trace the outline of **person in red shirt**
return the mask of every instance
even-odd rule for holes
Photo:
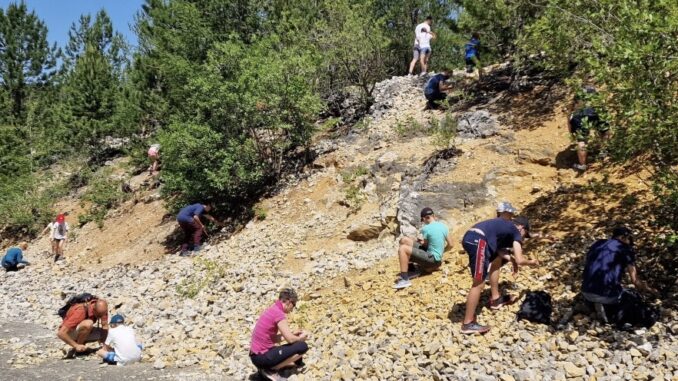
[[[75,304],[70,307],[67,312],[57,333],[57,337],[73,348],[66,357],[73,357],[76,352],[85,352],[87,348],[84,343],[98,341],[103,344],[107,336],[109,326],[108,323],[108,306],[106,301],[102,299],[96,299],[88,302]],[[96,321],[100,322],[101,327],[95,327]]]

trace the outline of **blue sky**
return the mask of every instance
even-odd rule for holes
[[[68,31],[72,23],[77,21],[81,14],[89,13],[93,15],[101,9],[105,9],[112,21],[115,29],[124,35],[126,39],[132,46],[136,46],[137,40],[135,35],[131,28],[134,21],[134,17],[145,0],[24,0],[29,10],[34,10],[39,18],[47,24],[49,43],[56,42],[60,47],[64,47],[68,37]],[[0,0],[0,7],[6,9],[10,3],[18,2],[21,0]]]

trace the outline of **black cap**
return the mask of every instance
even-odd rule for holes
[[[518,217],[513,218],[513,222],[517,225],[519,225],[523,226],[526,232],[526,237],[530,238],[529,237],[529,233],[530,227],[529,221],[526,217],[520,216],[516,216]]]
[[[613,229],[612,237],[625,236],[632,236],[633,232],[628,228],[624,226],[618,226]]]
[[[423,220],[423,218],[430,215],[434,215],[434,213],[432,209],[428,207],[426,207],[421,210],[420,216]]]

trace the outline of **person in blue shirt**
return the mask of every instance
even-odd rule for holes
[[[625,290],[622,286],[622,273],[627,272],[632,283],[639,290],[654,293],[658,292],[639,279],[635,262],[635,255],[631,230],[622,226],[614,229],[611,238],[607,240],[598,240],[590,247],[586,257],[581,290],[583,298],[595,304],[599,303],[604,306],[615,305],[619,303]],[[605,315],[601,316],[605,320]]]
[[[448,69],[443,69],[440,73],[435,75],[429,79],[424,89],[424,94],[427,101],[426,109],[436,109],[440,107],[439,102],[444,101],[447,97],[447,91],[452,89],[452,85],[445,82],[450,78],[451,71]]]
[[[200,248],[202,233],[205,232],[205,227],[200,218],[203,217],[223,227],[223,224],[207,213],[213,210],[213,205],[210,203],[205,204],[197,203],[185,207],[181,209],[177,216],[177,221],[185,235],[185,241],[181,248],[181,255],[188,255],[190,250],[196,252],[200,250]]]
[[[575,110],[570,116],[568,120],[568,127],[574,141],[576,141],[577,162],[572,166],[575,170],[584,172],[587,168],[587,146],[591,129],[594,129],[598,133],[600,140],[607,140],[610,136],[610,131],[609,124],[601,118],[594,108],[590,107],[586,102],[585,97],[594,95],[598,92],[592,87],[587,85],[580,94],[575,97],[575,101],[573,107]]]
[[[473,32],[472,37],[466,45],[465,43],[465,55],[466,71],[471,74],[477,66],[479,70],[479,75],[482,75],[479,62],[480,56],[480,51],[479,53],[480,45],[480,38],[478,32]]]
[[[433,272],[440,267],[442,263],[442,257],[447,245],[448,249],[452,247],[452,243],[447,226],[441,222],[437,221],[432,209],[428,207],[422,209],[420,214],[421,220],[424,225],[420,231],[422,238],[417,240],[407,237],[401,238],[398,253],[400,270],[400,274],[392,288],[401,289],[411,286],[410,277],[408,270],[410,261],[419,264],[424,272]]]
[[[464,234],[462,241],[462,245],[469,257],[469,267],[473,279],[472,286],[467,297],[465,317],[462,323],[461,332],[465,334],[482,334],[488,332],[491,327],[480,325],[476,320],[475,312],[483,289],[486,272],[489,271],[489,278],[491,290],[489,308],[495,310],[512,303],[514,299],[508,295],[501,295],[499,291],[499,270],[502,265],[502,257],[499,253],[500,245],[511,241],[513,250],[511,259],[515,274],[521,266],[536,266],[540,263],[536,259],[528,260],[523,256],[522,247],[523,238],[529,235],[529,221],[523,217],[517,217],[512,221],[499,217],[477,223]]]
[[[8,250],[5,255],[2,259],[1,263],[3,268],[5,268],[7,272],[13,271],[17,271],[25,265],[30,265],[30,263],[23,259],[23,251],[27,250],[28,246],[27,242],[21,242],[17,247],[13,247]]]

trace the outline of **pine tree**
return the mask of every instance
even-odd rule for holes
[[[4,12],[0,8],[0,83],[7,92],[11,101],[12,115],[15,121],[21,121],[24,115],[25,102],[31,87],[45,83],[53,72],[56,62],[55,58],[58,53],[56,45],[49,46],[47,40],[47,28],[34,12],[29,12],[24,2],[19,4],[11,3]]]

